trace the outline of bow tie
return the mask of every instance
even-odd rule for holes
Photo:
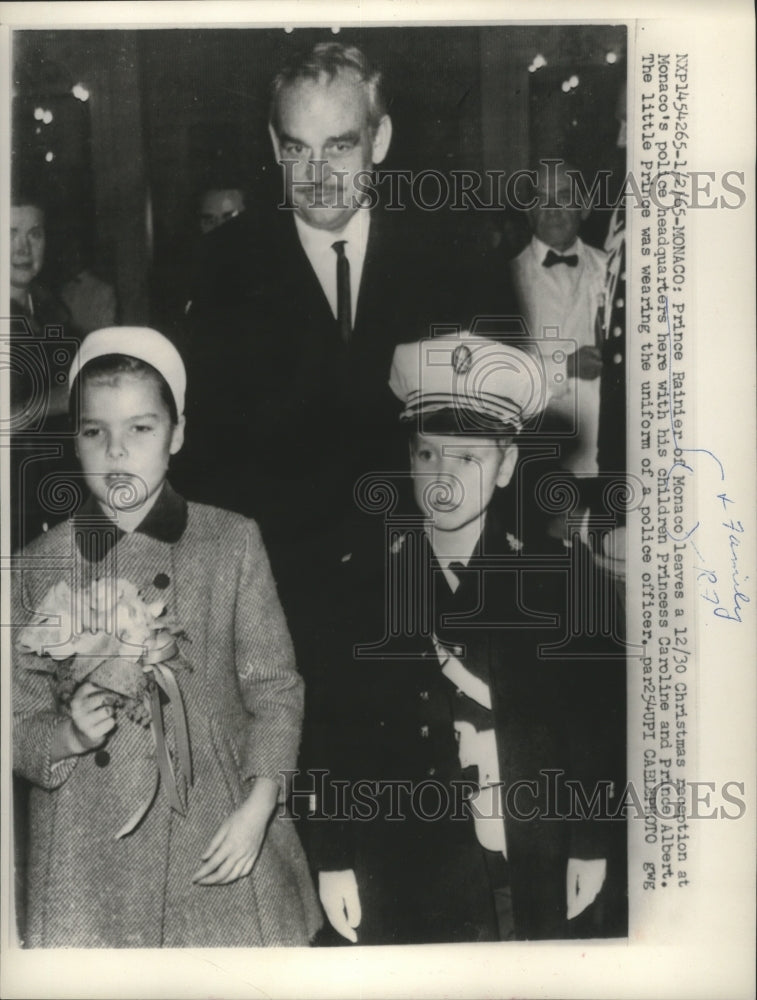
[[[556,264],[565,264],[570,267],[576,267],[579,259],[577,254],[572,254],[564,256],[558,254],[551,249],[549,249],[541,265],[548,268]]]

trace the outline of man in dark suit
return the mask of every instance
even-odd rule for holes
[[[189,445],[181,479],[187,495],[256,516],[262,528],[286,609],[299,618],[319,588],[323,554],[334,550],[334,538],[354,508],[353,486],[363,472],[403,467],[404,459],[396,425],[396,403],[386,385],[394,344],[427,335],[434,324],[468,324],[480,301],[452,246],[440,239],[436,218],[377,207],[369,176],[390,148],[392,125],[381,94],[381,78],[359,49],[334,42],[317,45],[305,59],[282,71],[273,83],[270,131],[275,153],[281,163],[286,196],[275,210],[248,212],[208,235],[202,268],[187,310],[186,356],[195,405],[187,417]],[[239,476],[241,452],[249,474]]]

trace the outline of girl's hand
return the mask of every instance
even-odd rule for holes
[[[64,725],[58,727],[52,751],[52,756],[54,760],[68,756],[85,754],[101,746],[116,725],[113,704],[113,696],[89,681],[86,681],[75,690],[70,703],[70,717]]]
[[[203,864],[193,876],[193,882],[203,885],[225,884],[249,875],[259,854],[265,835],[267,826],[278,797],[278,784],[270,779],[257,778],[249,798],[223,822],[202,857]]]

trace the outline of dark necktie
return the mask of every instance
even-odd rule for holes
[[[579,259],[577,254],[572,254],[564,256],[558,254],[551,249],[549,249],[541,265],[548,268],[556,264],[565,264],[570,267],[576,267]]]
[[[461,574],[465,571],[466,567],[462,562],[456,561],[450,562],[448,567],[451,572],[456,576],[459,581],[461,581]]]
[[[331,244],[337,256],[337,322],[340,334],[344,343],[349,344],[352,330],[352,317],[350,275],[350,264],[345,252],[346,240],[341,240]]]

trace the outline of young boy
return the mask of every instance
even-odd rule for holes
[[[399,492],[388,482],[361,483],[357,492],[368,510],[385,512],[381,554],[362,542],[343,558],[344,589],[333,634],[343,634],[342,659],[321,686],[313,711],[321,722],[320,757],[327,774],[321,783],[318,809],[309,824],[321,899],[330,924],[346,939],[366,944],[565,937],[580,933],[619,933],[623,916],[611,923],[598,910],[617,880],[607,877],[612,845],[602,844],[602,823],[559,820],[570,811],[565,780],[577,780],[588,797],[601,779],[608,794],[623,772],[624,681],[622,659],[607,659],[613,636],[565,643],[576,630],[568,611],[581,595],[567,586],[588,585],[583,546],[550,541],[530,555],[503,516],[497,491],[515,489],[518,432],[545,404],[539,362],[519,349],[463,334],[397,347],[389,384],[405,406],[400,419],[408,426],[414,515],[395,510]]]

